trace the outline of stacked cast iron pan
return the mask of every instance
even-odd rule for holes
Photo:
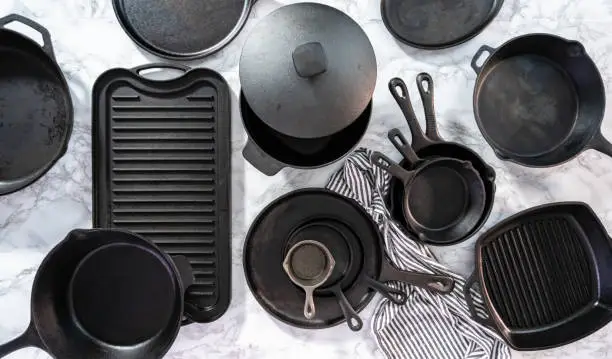
[[[426,133],[422,132],[412,105],[406,85],[400,78],[394,78],[389,83],[389,88],[405,116],[412,134],[411,145],[397,129],[390,131],[388,138],[405,158],[399,166],[389,166],[390,160],[373,162],[393,171],[394,177],[391,183],[388,201],[393,217],[406,228],[408,232],[414,234],[424,243],[435,245],[452,245],[467,239],[477,232],[487,220],[492,208],[495,194],[495,171],[481,157],[472,150],[458,143],[444,141],[438,133],[434,105],[434,85],[432,77],[426,73],[421,73],[415,78],[424,105],[426,121]],[[410,171],[421,171],[408,181],[401,181],[407,177],[402,169]]]

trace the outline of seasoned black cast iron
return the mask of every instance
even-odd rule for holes
[[[240,60],[241,103],[243,119],[250,139],[243,153],[247,160],[266,175],[274,175],[283,167],[313,168],[323,166],[339,159],[356,145],[367,127],[377,75],[376,57],[371,43],[362,28],[345,13],[327,5],[306,2],[281,7],[261,20],[250,34],[243,48]]]
[[[502,6],[504,0],[432,0],[428,1],[416,0],[381,0],[381,7],[382,18],[385,25],[392,35],[402,42],[414,47],[433,50],[456,46],[469,40],[478,34],[495,18]]]
[[[473,318],[482,324],[497,329],[510,346],[518,350],[536,350],[552,348],[567,344],[591,334],[610,322],[612,318],[612,242],[601,222],[589,206],[583,203],[568,202],[548,204],[529,209],[508,218],[492,228],[479,239],[476,245],[476,269],[466,284],[465,293]],[[471,297],[471,288],[476,282],[480,284],[488,313],[488,319],[478,316]]]
[[[112,0],[116,16],[127,35],[141,48],[155,55],[165,58],[176,60],[192,60],[209,55],[221,49],[234,39],[241,30],[246,22],[252,7],[256,0],[202,0],[194,1],[172,0]]]
[[[454,281],[450,277],[400,271],[391,265],[384,254],[382,240],[374,222],[356,202],[330,191],[322,189],[305,189],[292,192],[272,202],[260,213],[251,226],[246,238],[243,257],[245,274],[250,289],[263,308],[276,318],[290,325],[305,328],[325,328],[336,325],[350,318],[347,323],[352,330],[360,330],[363,324],[357,314],[370,302],[375,289],[398,305],[406,302],[406,294],[381,283],[387,281],[402,281],[442,293],[449,293],[454,288]],[[305,240],[315,240],[326,246],[334,258],[335,264],[332,274],[324,284],[315,290],[316,315],[311,319],[304,318],[304,291],[292,283],[282,267],[282,263],[291,247]]]
[[[226,312],[231,300],[231,209],[231,100],[229,87],[221,75],[207,68],[192,68],[175,64],[148,64],[131,69],[116,68],[104,72],[95,82],[92,93],[93,222],[95,228],[111,228],[128,230],[152,241],[168,254],[185,256],[191,263],[196,278],[185,297],[191,320],[201,323],[214,321]],[[180,73],[178,77],[168,79],[168,74]],[[152,80],[154,76],[158,78],[163,76],[165,80]]]
[[[151,242],[129,232],[105,230],[74,230],[46,256],[39,268],[34,281],[31,300],[31,323],[23,335],[10,342],[0,346],[0,358],[24,347],[36,347],[45,351],[55,358],[82,358],[105,359],[110,358],[143,359],[162,358],[173,343],[179,331],[183,317],[183,297],[185,288],[193,281],[191,270],[184,257],[177,257],[174,262]]]
[[[471,230],[462,237],[450,242],[441,242],[429,241],[425,243],[436,245],[453,245],[468,238],[482,227],[488,218],[492,209],[495,195],[495,171],[476,153],[466,146],[453,142],[447,142],[442,139],[437,130],[434,102],[434,83],[432,77],[426,73],[421,73],[416,78],[417,86],[423,103],[426,120],[426,133],[422,131],[417,119],[409,96],[407,86],[401,78],[393,78],[389,83],[389,89],[403,113],[411,131],[412,139],[411,146],[420,158],[427,159],[443,157],[456,159],[470,162],[474,168],[479,173],[484,185],[486,197],[484,210],[480,219]],[[403,185],[399,179],[392,178],[389,193],[389,204],[393,217],[409,229],[403,215],[404,192]],[[411,165],[404,160],[400,165],[406,169],[410,169]],[[392,140],[395,146],[401,151],[398,145]]]
[[[29,185],[44,175],[66,152],[73,124],[73,107],[67,83],[56,61],[49,32],[41,25],[27,18],[13,14],[0,19],[0,140],[2,146],[0,153],[0,195],[17,191]],[[42,47],[31,39],[4,26],[14,22],[19,22],[41,33],[43,43]]]
[[[389,136],[398,146],[405,158],[411,165],[411,170],[406,170],[379,152],[373,152],[371,159],[372,163],[402,181],[404,185],[403,213],[405,219],[413,231],[418,234],[420,240],[426,242],[446,243],[453,242],[469,233],[481,218],[485,205],[485,192],[484,185],[478,173],[469,162],[450,158],[439,158],[427,160],[420,160],[400,132],[396,129],[391,131]]]
[[[585,149],[595,149],[612,157],[612,144],[602,136],[600,129],[605,109],[605,92],[602,78],[594,62],[587,54],[582,44],[549,34],[529,34],[512,39],[497,49],[486,46],[481,47],[472,60],[472,66],[478,75],[474,93],[474,107],[475,117],[480,130],[499,158],[532,167],[545,167],[558,165],[573,158]],[[485,53],[489,55],[482,66],[477,65]]]

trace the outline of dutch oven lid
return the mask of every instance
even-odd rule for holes
[[[240,64],[240,78],[243,92],[251,108],[265,123],[277,131],[289,136],[301,138],[315,138],[329,136],[345,128],[360,116],[371,100],[376,81],[376,60],[373,48],[367,36],[360,26],[346,14],[330,6],[312,3],[300,3],[282,7],[259,22],[249,36],[243,49]]]

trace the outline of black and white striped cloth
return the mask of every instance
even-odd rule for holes
[[[355,200],[368,211],[378,225],[384,237],[387,255],[397,267],[406,270],[449,275],[456,280],[455,290],[450,295],[437,295],[423,289],[403,284],[395,284],[410,295],[406,306],[399,306],[383,298],[376,309],[372,324],[372,329],[379,347],[388,359],[506,359],[511,357],[509,349],[497,334],[473,321],[470,317],[463,293],[464,279],[438,263],[429,248],[410,239],[391,218],[384,201],[384,195],[388,190],[390,178],[386,172],[371,164],[369,150],[360,148],[348,157],[343,168],[333,175],[326,188]],[[475,299],[481,303],[479,295],[475,293]]]

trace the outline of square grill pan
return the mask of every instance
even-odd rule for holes
[[[604,227],[590,207],[583,203],[558,203],[536,207],[522,212],[504,220],[481,237],[476,244],[476,269],[466,284],[466,297],[474,319],[497,330],[512,348],[518,350],[538,350],[561,346],[582,338],[598,330],[612,319],[610,310],[612,302],[612,245]],[[480,286],[488,312],[488,318],[481,317],[476,312],[469,290],[477,281]]]
[[[231,293],[230,235],[231,231],[230,208],[231,165],[230,136],[231,105],[229,87],[219,73],[206,69],[192,69],[178,65],[152,64],[132,69],[112,69],[101,75],[94,84],[92,129],[93,145],[93,221],[95,227],[125,229],[141,235],[151,240],[169,255],[182,255],[187,257],[194,271],[195,281],[186,294],[186,309],[195,322],[210,322],[220,317],[229,306]],[[181,77],[160,81],[144,78],[139,73],[152,69],[172,69],[184,72]]]

